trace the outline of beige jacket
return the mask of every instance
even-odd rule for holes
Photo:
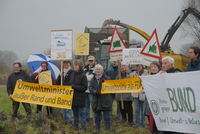
[[[139,72],[137,71],[135,71],[131,73],[127,72],[128,74],[127,73],[127,78],[135,77],[139,76]],[[138,92],[134,92],[130,94],[135,98],[138,98],[139,97],[139,93]],[[148,75],[148,72],[145,68],[144,71],[142,75],[146,75],[144,76]]]

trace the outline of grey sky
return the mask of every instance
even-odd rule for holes
[[[119,20],[123,23],[125,23],[140,29],[147,33],[147,34],[151,35],[155,27],[157,30],[159,41],[161,42],[170,27],[174,22],[181,12],[181,5],[183,4],[183,0],[0,0],[0,50],[13,50],[17,54],[20,61],[28,59],[29,54],[41,53],[50,48],[50,31],[52,30],[73,29],[73,43],[75,46],[75,37],[77,33],[83,33],[86,26],[90,28],[100,28],[102,25],[105,19]],[[180,28],[175,34],[170,42],[172,50],[176,53],[179,53],[179,49],[181,45],[186,43],[191,42],[191,39],[180,39],[181,35]],[[140,40],[146,43],[146,40],[134,32],[131,32],[131,36],[130,39],[135,39]]]

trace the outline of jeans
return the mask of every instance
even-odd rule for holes
[[[74,116],[74,120],[75,122],[79,122],[79,115],[80,113],[81,121],[81,122],[85,123],[86,122],[86,118],[84,110],[84,107],[80,107],[74,106],[72,108]]]
[[[111,123],[111,119],[110,116],[109,111],[105,110],[103,110],[104,118],[105,123]],[[95,123],[100,123],[101,121],[101,111],[98,111],[94,112]]]
[[[119,104],[118,100],[117,102],[117,114],[119,117],[120,119],[121,117],[120,106],[118,106],[122,104]],[[111,105],[113,105],[114,97],[115,99],[115,93],[114,95],[112,94],[110,95],[111,99]]]
[[[135,122],[136,120],[135,125],[136,127],[140,126],[140,125],[144,127],[146,126],[145,123],[145,117],[143,113],[143,101],[140,101],[139,98],[134,98],[135,112]],[[141,124],[140,122],[140,113],[142,117]],[[140,110],[141,108],[141,112]]]
[[[63,109],[64,119],[66,122],[72,122],[72,109]]]
[[[86,120],[89,120],[90,118],[90,103],[91,105],[93,95],[89,93],[86,93],[85,107]]]

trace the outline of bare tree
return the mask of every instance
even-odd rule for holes
[[[188,36],[195,40],[196,41],[200,42],[200,20],[198,19],[193,15],[189,14],[185,20],[184,20],[182,25],[181,26],[182,33],[183,35],[181,36],[185,37],[189,37]],[[197,9],[199,12],[200,10],[200,1],[198,0],[185,0],[182,6],[182,8],[183,10],[189,8],[187,7],[191,7]]]
[[[11,50],[6,50],[2,52],[1,53],[1,59],[6,66],[10,68],[12,68],[12,64],[16,61],[18,60],[18,58],[16,54]]]
[[[182,54],[186,56],[188,56],[190,47],[195,46],[196,46],[200,47],[200,45],[198,41],[193,41],[195,42],[185,44],[181,46],[183,47],[180,48],[181,55]]]

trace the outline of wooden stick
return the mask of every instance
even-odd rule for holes
[[[120,62],[121,61],[117,60],[118,64],[118,69],[119,79],[121,79],[121,73],[120,66]],[[120,93],[121,101],[121,108],[124,109],[123,99],[123,95],[124,94]]]
[[[63,73],[63,61],[61,61],[61,73]],[[61,87],[63,84],[63,74],[61,77]]]

